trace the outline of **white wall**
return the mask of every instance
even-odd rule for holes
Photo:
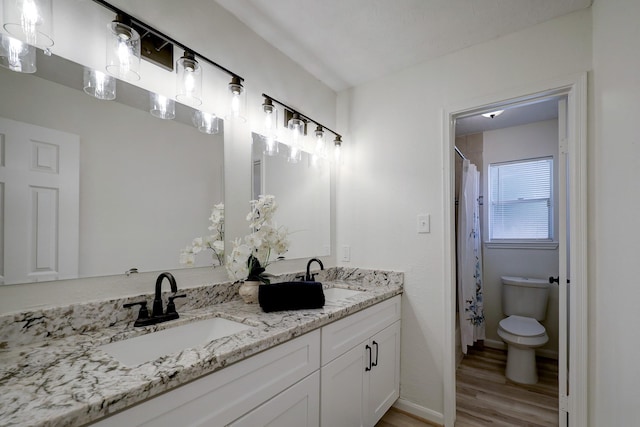
[[[536,82],[591,69],[591,11],[583,10],[495,40],[465,49],[439,59],[419,65],[340,93],[338,126],[348,124],[350,130],[345,137],[343,166],[337,181],[337,245],[351,245],[351,262],[341,264],[405,271],[405,291],[403,302],[401,365],[401,396],[433,420],[441,417],[443,410],[444,278],[445,259],[443,235],[444,189],[443,163],[442,109]],[[431,213],[431,234],[416,234],[416,215],[420,213]]]
[[[637,173],[640,162],[640,136],[637,125],[640,114],[640,25],[640,3],[636,0],[595,0],[593,7],[593,68],[590,148],[589,153],[589,297],[590,303],[589,318],[590,348],[589,409],[591,426],[625,426],[638,425],[638,386],[640,379],[638,364],[640,334],[638,326],[638,302],[640,298],[640,286],[637,269],[640,253],[640,229],[637,225],[640,208]]]
[[[497,333],[498,323],[504,316],[502,312],[501,285],[501,276],[531,277],[545,279],[552,275],[558,276],[558,249],[535,249],[521,247],[499,247],[483,244],[483,289],[487,344],[503,343]],[[518,126],[485,132],[483,136],[483,162],[485,166],[483,184],[485,199],[483,210],[482,238],[485,243],[488,239],[488,210],[489,204],[488,169],[491,163],[497,163],[550,156],[554,158],[554,195],[558,190],[557,182],[558,120],[549,120]],[[544,355],[557,357],[558,347],[558,330],[559,324],[558,315],[559,303],[558,286],[550,286],[550,295],[546,319],[542,322],[549,336],[549,342],[539,350],[545,350]],[[558,223],[558,201],[554,205],[554,224]],[[557,242],[557,224],[553,239]]]

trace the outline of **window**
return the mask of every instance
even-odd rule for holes
[[[536,159],[489,165],[489,236],[490,240],[552,240],[553,236],[552,220],[553,216],[552,180],[553,174],[553,158],[540,158]]]

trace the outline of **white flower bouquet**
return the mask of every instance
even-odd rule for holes
[[[222,265],[224,261],[224,203],[219,203],[213,207],[210,218],[211,224],[208,228],[211,232],[209,236],[195,238],[190,246],[188,246],[180,252],[180,264],[188,266],[193,266],[196,254],[208,249],[212,251],[213,266]]]

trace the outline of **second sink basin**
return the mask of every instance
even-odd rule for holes
[[[197,321],[131,338],[97,347],[128,367],[133,367],[179,351],[205,344],[219,338],[231,335],[252,328],[252,326],[219,317]]]
[[[324,289],[323,292],[324,292],[325,300],[329,302],[342,300],[359,294],[363,293],[363,291],[351,290],[352,289],[337,288],[333,287],[333,288]]]

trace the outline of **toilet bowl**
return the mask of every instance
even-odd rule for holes
[[[524,384],[534,384],[538,382],[538,377],[535,356],[535,348],[540,347],[547,343],[549,338],[543,325],[533,318],[515,315],[512,315],[499,322],[498,334],[507,345],[507,358],[506,377],[512,381]]]

